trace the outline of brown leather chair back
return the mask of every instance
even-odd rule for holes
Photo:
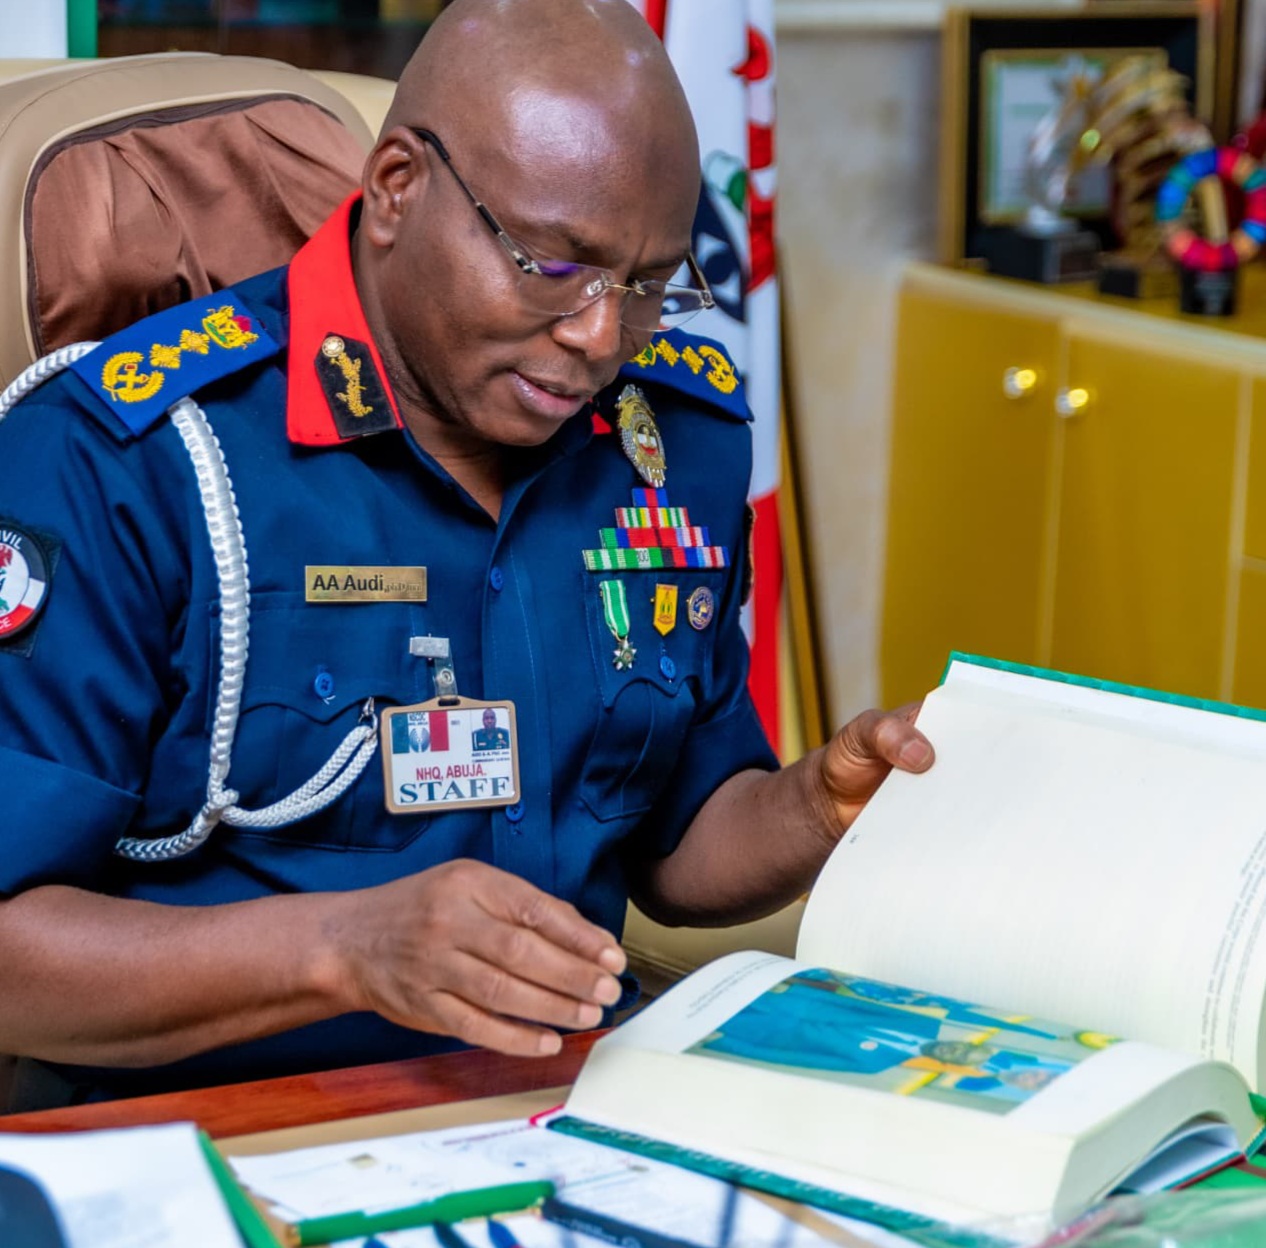
[[[373,138],[355,107],[341,94],[302,69],[259,58],[174,53],[107,60],[71,62],[0,81],[0,386],[7,385],[28,363],[66,342],[101,338],[148,314],[286,262],[357,182]]]

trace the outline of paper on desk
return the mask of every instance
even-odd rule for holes
[[[878,1227],[848,1219],[833,1218],[843,1231],[854,1238],[822,1238],[783,1220],[780,1226],[746,1223],[737,1228],[738,1233],[725,1248],[834,1248],[855,1243],[873,1248],[920,1248],[912,1241]],[[513,1235],[520,1248],[610,1248],[610,1241],[570,1230],[530,1214],[498,1219]],[[443,1248],[432,1229],[428,1227],[395,1232],[381,1233],[375,1237],[385,1248]],[[460,1235],[472,1248],[500,1248],[490,1237],[486,1222],[461,1223]],[[330,1248],[363,1248],[363,1238],[342,1241]],[[631,1248],[632,1238],[624,1242]],[[668,1228],[659,1232],[668,1235]]]
[[[185,1248],[196,1239],[198,1248],[240,1248],[241,1242],[202,1153],[193,1123],[149,1127],[42,1135],[0,1134],[0,1163],[29,1173],[43,1185],[61,1219],[69,1248]]]
[[[830,1221],[845,1234],[822,1236],[792,1220],[763,1201],[709,1176],[532,1125],[525,1118],[291,1151],[285,1154],[230,1158],[241,1180],[291,1221],[359,1209],[368,1211],[403,1207],[451,1191],[540,1179],[553,1180],[560,1200],[648,1233],[645,1243],[653,1243],[656,1235],[705,1248],[818,1248],[853,1240],[893,1248],[910,1243],[873,1227],[836,1218]],[[585,1248],[601,1241],[532,1216],[507,1219],[523,1248]],[[437,1248],[434,1234],[428,1227],[378,1235],[389,1248]],[[483,1222],[471,1222],[460,1229],[473,1248],[492,1248]],[[362,1240],[351,1240],[348,1248],[361,1248]]]

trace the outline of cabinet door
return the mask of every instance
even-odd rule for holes
[[[1258,378],[1252,382],[1251,413],[1246,481],[1246,498],[1233,683],[1230,700],[1242,705],[1266,709],[1266,379]]]
[[[1060,669],[1198,696],[1219,697],[1225,636],[1240,377],[1230,367],[1175,354],[1142,341],[1116,341],[1073,331],[1069,337],[1067,378],[1090,393],[1083,411],[1062,422],[1062,468],[1050,665]]]
[[[909,286],[901,295],[897,340],[881,666],[882,699],[889,706],[918,697],[938,682],[951,648],[1021,662],[1035,662],[1049,451],[1055,423],[1052,402],[1058,332],[1054,320],[981,307]],[[1008,398],[1003,386],[1008,368],[1032,369],[1036,382],[1021,398]]]

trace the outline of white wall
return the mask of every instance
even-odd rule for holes
[[[67,0],[0,0],[0,59],[24,57],[63,57],[67,55]]]
[[[884,542],[894,286],[903,256],[931,256],[934,247],[940,39],[935,30],[890,31],[783,21],[779,26],[778,99],[779,234],[793,331],[791,365],[799,403],[799,433],[827,673],[828,706],[835,723],[874,703],[878,695],[877,649]]]

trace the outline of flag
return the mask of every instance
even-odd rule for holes
[[[742,618],[751,649],[750,689],[764,728],[776,751],[781,745],[779,661],[783,570],[777,503],[780,472],[780,394],[779,311],[774,251],[775,166],[773,145],[775,68],[772,0],[631,0],[663,40],[689,98],[699,135],[704,188],[694,227],[694,251],[717,298],[718,307],[695,318],[688,328],[723,342],[743,375],[753,415],[754,463],[749,499],[757,517],[752,539],[756,572],[755,589]]]

